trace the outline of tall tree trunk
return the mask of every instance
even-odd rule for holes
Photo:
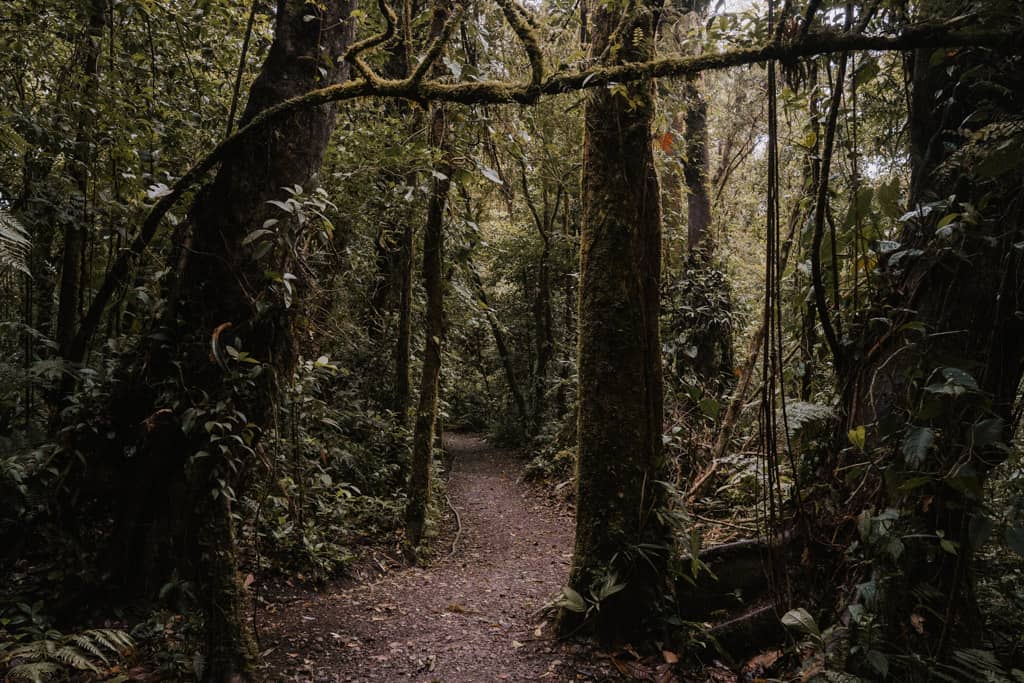
[[[561,276],[562,294],[562,325],[564,333],[562,356],[560,364],[558,390],[556,394],[556,410],[559,418],[564,418],[568,408],[568,387],[571,368],[574,360],[576,321],[576,282],[575,273],[571,268]],[[567,204],[562,216],[562,235],[566,245],[575,245],[578,230],[574,204],[567,199]],[[576,257],[575,248],[571,247],[569,263]],[[575,430],[571,433],[575,436]]]
[[[432,457],[437,419],[441,362],[441,346],[444,330],[443,291],[444,287],[442,269],[444,218],[451,184],[452,166],[446,107],[443,103],[435,102],[430,105],[429,145],[440,152],[440,160],[435,169],[424,234],[423,275],[427,298],[425,349],[414,428],[413,446],[405,521],[407,549],[415,555],[423,539],[430,500]],[[452,10],[449,0],[438,0],[434,5],[429,34],[432,39],[439,36]]]
[[[398,332],[395,344],[395,371],[394,408],[401,417],[403,424],[407,419],[411,398],[410,376],[411,356],[414,245],[414,233],[411,221],[407,220],[403,230],[400,249],[400,263]]]
[[[562,204],[564,186],[559,182],[552,205],[547,177],[541,168],[541,206],[537,205],[531,193],[525,160],[520,159],[520,173],[524,199],[528,207],[538,234],[542,242],[542,250],[537,263],[536,290],[532,308],[534,331],[534,344],[535,362],[533,366],[533,411],[529,429],[530,433],[537,434],[542,426],[547,410],[546,394],[547,390],[548,369],[553,356],[554,348],[550,266],[552,239],[555,222]]]
[[[528,429],[529,417],[524,396],[516,378],[513,360],[504,333],[494,312],[490,307],[488,299],[478,272],[471,268],[475,287],[481,302],[486,308],[485,313],[506,378],[507,384],[517,410],[520,425],[524,432]]]
[[[88,198],[95,104],[99,82],[99,61],[107,16],[107,0],[85,0],[82,21],[86,30],[80,49],[82,56],[82,69],[78,102],[77,125],[74,154],[68,161],[68,174],[75,184],[81,204],[81,212],[65,224],[61,266],[56,332],[58,351],[62,357],[67,357],[76,332],[80,307],[83,253],[86,247],[87,230],[89,219]],[[64,382],[61,389],[67,389],[71,386]]]
[[[586,624],[604,639],[635,636],[656,614],[672,591],[666,568],[672,549],[672,536],[660,513],[667,502],[657,482],[666,476],[661,447],[663,412],[659,310],[661,227],[659,185],[650,139],[655,106],[653,85],[650,81],[615,89],[599,89],[588,94],[585,108],[579,322],[579,402],[576,536],[569,586],[580,595],[600,597],[600,608],[585,613],[563,608],[559,623],[563,634]],[[590,18],[592,58],[601,59],[613,39],[620,40],[614,61],[642,61],[652,58],[657,5],[641,2],[625,20],[617,6],[597,5]],[[624,586],[616,592],[601,586]]]
[[[540,432],[547,410],[547,403],[546,399],[548,371],[554,350],[553,329],[553,316],[551,304],[550,267],[550,232],[543,235],[543,249],[538,261],[537,290],[533,309],[536,358],[533,386],[533,412],[530,430],[534,435]]]
[[[684,86],[686,106],[685,127],[686,151],[682,166],[686,186],[687,204],[687,247],[691,254],[702,247],[709,249],[712,245],[708,237],[711,220],[711,210],[708,183],[709,157],[707,143],[708,126],[707,115],[707,103],[700,90],[699,81],[700,75],[686,80]]]
[[[912,208],[937,200],[932,212],[907,221],[902,236],[900,257],[890,257],[880,295],[866,321],[887,313],[891,321],[881,330],[867,322],[861,351],[850,374],[844,400],[850,429],[866,426],[872,460],[884,463],[884,483],[858,488],[866,517],[883,508],[900,511],[883,538],[868,538],[876,543],[881,615],[890,641],[938,658],[948,656],[949,643],[975,643],[982,631],[973,582],[973,560],[984,526],[984,487],[989,470],[1005,458],[1004,444],[1010,443],[1012,412],[1024,359],[1024,324],[1016,314],[1024,300],[1021,253],[1012,247],[1024,238],[1024,202],[1019,191],[1024,179],[1019,150],[1024,134],[1000,121],[1019,120],[1024,113],[1024,77],[1019,58],[973,49],[946,52],[937,64],[931,51],[913,56],[911,110]],[[921,10],[932,20],[947,18],[958,11],[939,1],[922,4]],[[995,18],[1013,3],[985,4]],[[890,538],[900,538],[900,553],[883,544]],[[1007,157],[999,145],[1011,145],[1017,156]],[[976,141],[967,136],[984,127],[984,132]],[[950,228],[936,230],[943,218]]]
[[[252,677],[256,656],[245,615],[247,601],[237,575],[232,510],[261,427],[267,425],[279,386],[288,381],[296,359],[293,328],[305,289],[303,282],[290,274],[294,260],[284,233],[300,243],[302,227],[267,201],[284,199],[282,187],[313,185],[335,124],[336,106],[325,106],[296,112],[253,137],[224,159],[213,182],[198,193],[189,213],[191,249],[184,249],[172,293],[163,346],[153,348],[131,391],[114,408],[115,419],[123,425],[145,425],[137,449],[125,472],[128,492],[116,538],[125,545],[116,557],[127,558],[149,584],[173,568],[196,580],[205,618],[207,647],[204,680],[218,682]],[[251,88],[240,126],[267,108],[320,86],[346,79],[348,70],[340,58],[352,38],[351,2],[320,3],[278,0],[274,40],[261,71]],[[260,258],[246,238],[269,219],[277,219],[272,250]],[[257,372],[230,359],[228,345],[246,353],[261,364]],[[249,448],[223,447],[226,434],[238,436]],[[202,426],[212,420],[232,425],[209,432]]]

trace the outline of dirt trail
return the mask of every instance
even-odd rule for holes
[[[344,590],[315,594],[295,592],[278,598],[263,641],[279,644],[270,656],[272,680],[335,681],[437,681],[444,682],[609,680],[609,665],[577,647],[551,641],[546,630],[540,638],[538,610],[555,595],[567,576],[572,544],[572,519],[535,490],[518,480],[522,465],[510,452],[494,448],[477,436],[449,434],[444,443],[454,462],[448,495],[463,525],[453,554],[446,556],[452,538],[441,539],[441,558],[428,568],[405,568]]]

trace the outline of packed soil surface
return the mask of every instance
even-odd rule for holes
[[[584,645],[553,640],[542,612],[567,579],[572,547],[572,515],[537,488],[521,481],[523,461],[510,451],[493,447],[476,435],[447,434],[444,443],[451,462],[447,532],[436,541],[438,557],[427,567],[413,567],[385,559],[376,561],[380,573],[361,582],[316,593],[297,588],[273,594],[260,615],[262,648],[269,649],[267,680],[379,682],[384,681],[435,681],[449,683],[496,681],[622,681],[621,663]]]

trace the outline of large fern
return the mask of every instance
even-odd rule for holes
[[[6,208],[0,207],[0,274],[8,270],[14,270],[29,274],[29,258],[31,243],[28,233],[18,220]]]
[[[6,675],[9,680],[41,682],[66,677],[69,669],[101,673],[112,666],[111,657],[118,659],[129,654],[135,646],[132,638],[125,632],[113,629],[93,629],[78,633],[47,638],[14,647],[3,657],[3,662],[11,667]]]

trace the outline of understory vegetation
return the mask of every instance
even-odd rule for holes
[[[552,634],[666,659],[688,681],[719,660],[751,680],[1024,681],[1024,447],[1020,430],[1024,350],[1024,12],[1019,0],[535,1],[6,0],[0,8],[0,665],[8,680],[261,680],[258,610],[271,584],[319,589],[349,580],[377,548],[422,567],[444,555],[445,432],[473,431],[523,454],[525,477],[576,514],[576,542],[566,583],[546,609]]]

